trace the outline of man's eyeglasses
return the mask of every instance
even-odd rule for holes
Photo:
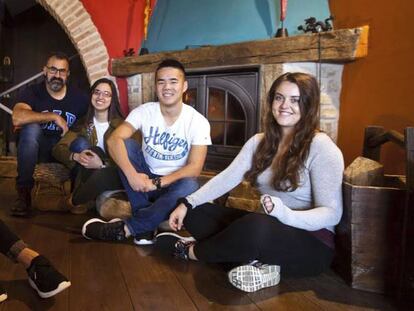
[[[106,91],[102,91],[98,89],[94,89],[93,91],[93,95],[97,96],[98,97],[102,96],[104,98],[111,98],[112,96],[112,94],[110,92]]]
[[[60,68],[60,69],[53,66],[50,67],[48,66],[45,67],[47,68],[49,73],[54,75],[55,74],[59,72],[59,75],[64,76],[66,76],[68,72],[69,71],[65,68]]]

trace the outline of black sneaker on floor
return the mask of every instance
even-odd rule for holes
[[[89,220],[83,225],[82,229],[82,233],[84,237],[88,239],[92,239],[108,241],[121,241],[126,239],[126,234],[124,228],[124,223],[121,219],[117,218],[110,220],[112,221],[106,222],[98,218],[94,218]]]
[[[0,302],[1,302],[7,299],[8,295],[7,297],[7,293],[6,291],[3,287],[3,286],[0,285]]]
[[[27,271],[29,277],[28,281],[32,288],[36,290],[41,298],[48,298],[53,296],[59,293],[70,286],[71,284],[61,273],[56,270],[46,258],[40,255],[34,258],[30,266]]]
[[[192,237],[184,237],[172,232],[164,232],[156,235],[156,247],[159,252],[163,255],[171,255],[177,258],[187,260],[189,259],[188,255],[189,247],[195,243],[195,239]]]
[[[150,231],[146,232],[136,235],[134,239],[134,243],[137,245],[151,245],[155,243],[155,237],[154,239],[155,232],[153,231]]]

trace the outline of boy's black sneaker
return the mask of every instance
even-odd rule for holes
[[[62,274],[55,269],[49,261],[43,256],[39,255],[33,259],[31,264],[27,271],[29,278],[29,283],[38,293],[41,298],[48,298],[53,296],[57,294],[70,286],[72,284]]]
[[[1,302],[7,299],[8,295],[7,297],[7,293],[3,286],[0,285],[0,302]]]
[[[155,240],[154,235],[155,235],[154,231],[150,231],[146,232],[136,235],[134,239],[134,243],[137,245],[151,245],[155,243]]]
[[[117,218],[110,220],[112,221],[106,222],[98,218],[94,218],[89,220],[83,225],[82,229],[82,233],[84,237],[88,239],[92,239],[108,241],[121,241],[126,239],[126,234],[124,228],[124,223],[121,219]]]
[[[164,255],[171,255],[177,258],[187,260],[189,259],[188,252],[191,245],[195,244],[195,239],[192,237],[184,237],[172,232],[166,232],[156,235],[156,247],[159,252]]]

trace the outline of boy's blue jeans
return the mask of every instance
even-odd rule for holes
[[[33,173],[37,163],[52,162],[57,162],[52,156],[52,149],[61,138],[59,135],[45,135],[39,123],[31,123],[23,126],[20,131],[17,152],[17,172],[16,185],[19,187],[27,187],[32,188],[34,184]]]
[[[127,195],[132,207],[132,217],[125,222],[132,235],[137,235],[146,232],[155,230],[162,221],[168,219],[169,215],[176,206],[176,202],[178,198],[184,197],[192,193],[200,187],[196,178],[184,178],[179,180],[160,190],[156,190],[148,192],[138,192],[133,190],[130,186],[126,177],[119,169],[122,182],[126,190]],[[138,172],[147,174],[152,179],[160,176],[152,173],[146,163],[141,149],[141,145],[132,139],[127,139],[125,143],[129,159],[134,167]]]

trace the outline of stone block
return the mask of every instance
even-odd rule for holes
[[[384,183],[384,170],[383,165],[376,161],[360,156],[355,159],[344,171],[344,181],[350,183],[351,185],[364,186],[382,186]]]

